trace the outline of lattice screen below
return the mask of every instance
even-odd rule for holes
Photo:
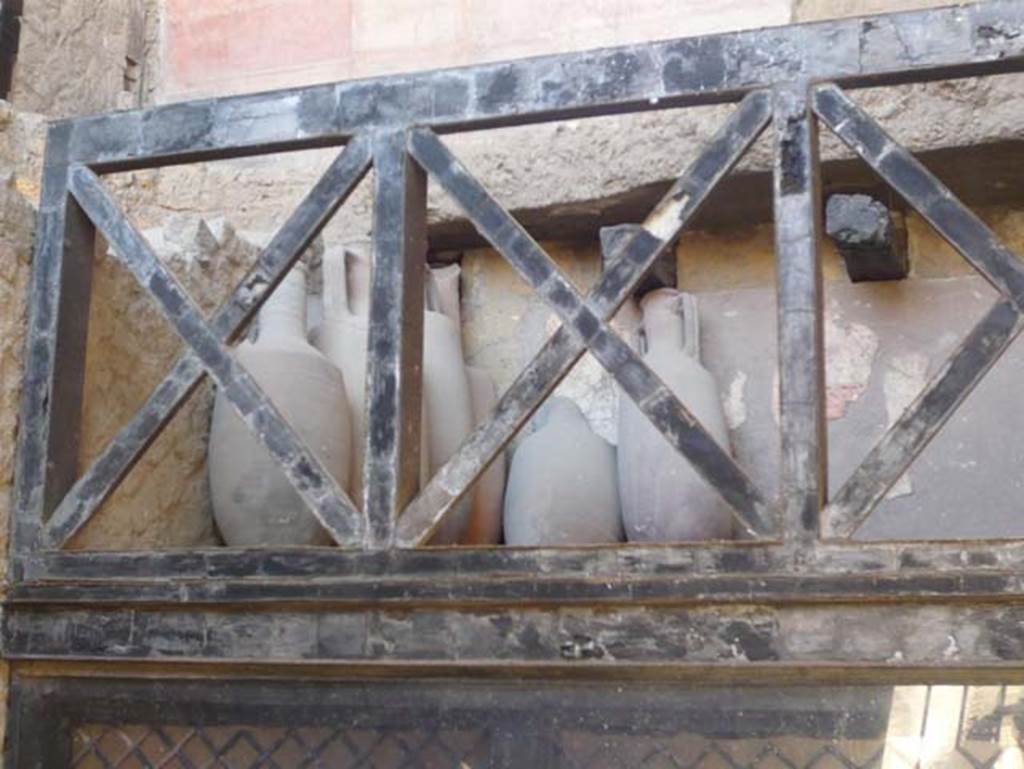
[[[72,768],[79,769],[140,769],[147,768],[216,769],[376,768],[380,769],[511,766],[601,769],[619,767],[691,769],[964,769],[1017,769],[1024,766],[1020,727],[1024,718],[1023,687],[916,686],[866,690],[871,696],[847,698],[845,706],[827,713],[794,698],[791,690],[780,692],[778,711],[763,710],[763,700],[744,712],[741,698],[709,710],[702,727],[695,727],[692,712],[681,729],[676,718],[663,716],[664,699],[649,713],[635,707],[627,718],[612,704],[603,723],[600,706],[589,709],[585,720],[567,710],[518,718],[503,710],[459,713],[455,727],[449,710],[424,711],[410,724],[411,711],[397,712],[391,726],[378,710],[365,723],[282,727],[262,725],[130,725],[84,724],[74,728]]]

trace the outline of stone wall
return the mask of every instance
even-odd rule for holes
[[[40,182],[44,150],[47,119],[44,115],[15,109],[9,102],[0,101],[0,169],[5,179],[10,178],[15,188],[31,201],[38,202],[40,193]]]
[[[107,503],[72,541],[72,547],[90,549],[153,549],[216,544],[206,472],[206,453],[212,397],[211,387],[205,383],[188,400]],[[81,466],[83,470],[139,407],[172,366],[184,347],[150,298],[112,252],[100,250],[95,261],[86,361]],[[144,232],[148,240],[208,317],[215,309],[254,261],[259,248],[238,236],[228,222],[180,216],[170,219],[163,228]]]
[[[19,429],[18,412],[24,350],[26,315],[26,299],[31,260],[31,250],[35,220],[35,208],[17,189],[13,175],[7,174],[0,179],[0,596],[6,593],[8,539],[16,437]],[[6,723],[8,665],[0,661],[0,740]]]
[[[4,308],[0,314],[0,525],[0,553],[7,554],[7,523],[10,507],[10,496],[14,465],[14,444],[18,429],[18,414],[26,322],[26,299],[35,217],[35,211],[31,203],[17,191],[10,176],[0,182],[0,307]],[[6,560],[0,557],[0,572],[6,574]]]
[[[146,51],[156,40],[159,0],[33,0],[24,4],[21,26],[21,35],[10,99],[19,109],[60,117],[140,106],[147,90]]]

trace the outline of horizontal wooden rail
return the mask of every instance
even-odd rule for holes
[[[444,70],[204,100],[71,120],[57,125],[68,145],[62,162],[81,162],[110,171],[337,144],[370,128],[423,125],[445,132],[738,100],[747,92],[794,79],[831,80],[851,86],[888,84],[1019,70],[1024,66],[1024,11],[1019,0],[999,0],[977,4],[665,41]]]

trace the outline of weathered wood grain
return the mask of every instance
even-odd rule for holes
[[[363,488],[366,518],[366,546],[375,547],[391,544],[395,519],[418,490],[420,473],[424,283],[426,256],[426,174],[408,156],[406,131],[384,134],[376,139],[374,155],[374,243],[369,320],[366,393],[367,407],[366,463]]]
[[[776,88],[774,118],[775,133],[774,204],[778,321],[781,492],[786,536],[807,540],[817,538],[820,513],[827,495],[827,434],[825,418],[825,388],[821,260],[819,252],[821,233],[821,204],[817,123],[809,104],[809,85],[804,81]]]

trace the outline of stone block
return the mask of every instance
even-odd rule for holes
[[[858,194],[851,195],[836,194],[829,197],[826,207],[825,231],[835,243],[845,263],[848,275],[853,282],[880,280],[892,280],[906,278],[908,270],[905,229],[897,228],[886,205],[870,196]]]
[[[133,90],[139,86],[138,78],[127,77],[128,59],[139,56],[139,29],[147,30],[159,13],[159,0],[90,0],[86,2],[69,2],[65,0],[34,0],[25,4],[21,22],[21,34],[10,99],[20,109],[44,113],[52,117],[62,117],[116,109],[125,106],[124,94],[128,94],[129,107],[142,95]]]

